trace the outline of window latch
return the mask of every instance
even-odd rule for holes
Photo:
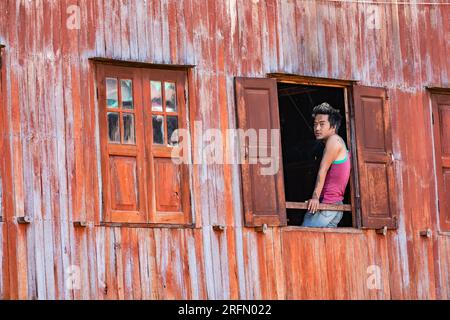
[[[216,224],[212,226],[212,227],[214,231],[219,231],[221,232],[225,230],[225,226],[224,225]]]
[[[260,226],[255,227],[255,230],[258,232],[262,232],[264,234],[266,233],[268,228],[267,224],[263,224]]]
[[[31,222],[31,218],[27,215],[23,216],[21,216],[17,217],[17,222],[20,224],[30,224]]]
[[[387,234],[387,226],[382,227],[384,228],[376,229],[376,233],[381,235],[386,236]]]
[[[74,227],[80,227],[82,228],[87,227],[87,222],[85,221],[74,221],[73,223]]]
[[[422,237],[431,238],[432,234],[432,231],[429,229],[425,229],[427,230],[423,230],[419,232],[419,235]]]

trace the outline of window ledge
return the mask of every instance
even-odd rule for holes
[[[365,232],[361,229],[351,228],[316,228],[310,227],[292,226],[288,226],[282,228],[283,231],[292,232],[314,232],[319,233],[317,232],[328,233],[336,233],[355,234],[362,234]]]
[[[450,236],[450,231],[438,231],[438,235],[445,236]]]
[[[95,224],[96,227],[116,227],[137,228],[159,228],[180,229],[197,229],[201,228],[199,227],[194,224],[174,224],[152,223],[129,223],[109,222],[102,222],[98,224]]]

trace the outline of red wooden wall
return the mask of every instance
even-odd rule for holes
[[[449,25],[450,5],[438,0],[435,4],[369,4],[352,2],[289,0],[245,1],[157,0],[153,1],[133,0],[2,0],[0,4],[0,44],[4,44],[2,93],[5,139],[1,156],[10,167],[12,207],[6,212],[0,226],[0,298],[61,299],[271,298],[278,299],[320,298],[383,299],[450,299],[450,234],[439,231],[437,220],[437,199],[433,152],[430,95],[424,86],[449,87],[450,60]],[[269,72],[291,73],[309,76],[357,80],[363,85],[387,87],[390,93],[396,177],[396,194],[399,205],[399,228],[383,237],[372,230],[347,229],[328,231],[306,230],[294,227],[270,228],[265,235],[243,225],[243,219],[239,169],[238,165],[195,165],[193,178],[194,214],[200,224],[195,228],[134,228],[98,226],[100,172],[99,168],[97,108],[94,96],[95,80],[91,56],[151,63],[196,65],[192,72],[189,96],[195,103],[194,120],[202,121],[205,127],[225,130],[236,126],[236,111],[233,81],[236,76],[264,77]],[[369,289],[367,268],[372,265],[380,266],[382,285],[379,290]],[[80,7],[80,29],[69,29],[73,16],[71,4]],[[373,5],[380,12],[379,29],[371,29]],[[78,269],[80,280],[74,287],[66,286]],[[31,224],[19,224],[14,217],[31,216]],[[74,228],[72,221],[88,220],[87,228]],[[432,238],[419,237],[419,231],[432,229]],[[213,231],[213,224],[227,225],[224,232]],[[237,145],[225,145],[226,150],[236,150]]]

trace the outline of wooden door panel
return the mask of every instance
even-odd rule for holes
[[[244,130],[246,137],[256,136],[256,139],[245,138],[241,147],[245,150],[245,160],[241,167],[245,226],[258,226],[265,224],[276,226],[286,224],[286,214],[281,149],[280,136],[276,137],[277,141],[272,141],[271,131],[280,129],[278,106],[278,99],[276,83],[275,79],[255,78],[236,78],[236,95],[238,111],[238,128]],[[276,159],[278,163],[278,170],[272,174],[264,170],[269,162]],[[265,133],[267,137],[266,141],[261,141],[260,130]]]
[[[187,112],[185,92],[186,73],[182,71],[169,70],[153,70],[147,70],[143,72],[143,84],[145,132],[147,138],[146,147],[148,158],[146,165],[147,170],[152,178],[146,181],[146,186],[150,193],[148,200],[148,205],[150,209],[150,221],[158,223],[164,223],[185,224],[191,222],[191,213],[189,183],[189,166],[185,163],[176,164],[171,157],[176,154],[182,155],[190,151],[180,146],[182,145],[187,148],[188,143],[173,146],[169,142],[168,121],[169,117],[176,117],[178,122],[178,129],[187,129]],[[163,125],[160,140],[154,138],[153,116],[161,117]],[[159,103],[159,98],[162,101],[167,100],[168,92],[166,88],[166,83],[175,84],[175,91],[171,91],[175,102],[169,106],[164,102]],[[158,94],[156,98],[155,91],[157,87]]]
[[[181,200],[182,195],[181,192],[181,169],[179,165],[175,164],[169,158],[154,158],[155,172],[155,185],[157,189],[156,192],[156,209],[158,213],[171,212],[181,212],[182,207]]]
[[[271,117],[274,115],[271,115],[270,100],[270,92],[268,88],[261,88],[259,89],[247,89],[245,92],[245,97],[244,97],[247,107],[246,112],[246,116],[248,127],[255,130],[271,128]]]
[[[384,118],[385,114],[383,97],[377,96],[378,97],[368,96],[361,96],[360,103],[361,103],[362,119],[362,125],[364,134],[363,139],[365,152],[371,152],[369,151],[385,153],[386,151],[385,131]]]
[[[450,202],[447,198],[445,201],[442,201],[442,207],[439,209],[442,210],[442,218],[444,222],[445,226],[446,225],[450,224]],[[443,194],[448,196],[450,193],[450,166],[449,168],[445,168],[443,171]]]
[[[128,210],[135,211],[139,208],[138,202],[139,196],[138,185],[138,178],[136,161],[136,157],[111,156],[110,159],[111,194],[112,210]]]
[[[432,101],[434,124],[435,160],[436,158],[436,174],[438,187],[439,215],[440,226],[443,231],[450,231],[450,199],[449,195],[450,189],[450,95],[442,94],[432,96]]]
[[[450,156],[450,129],[449,131],[450,125],[450,105],[447,105],[443,103],[438,105],[440,106],[438,108],[439,112],[439,121],[440,133],[441,149],[441,153],[442,157],[449,158]]]
[[[254,204],[253,211],[253,215],[269,215],[277,211],[279,206],[277,196],[272,190],[276,190],[276,177],[272,175],[261,175],[260,173],[263,166],[259,164],[255,164],[250,166],[250,177],[252,186],[258,186],[258,188],[251,188],[252,202]]]
[[[147,179],[147,174],[145,169],[144,140],[142,105],[141,70],[136,68],[129,68],[105,65],[98,65],[99,101],[99,121],[102,157],[103,201],[104,220],[108,222],[124,222],[143,223],[147,222],[146,192],[144,183]],[[112,140],[110,128],[111,122],[107,116],[112,113],[117,114],[117,120],[114,125],[119,127]],[[126,120],[132,117],[133,121],[127,124]]]
[[[395,193],[392,146],[389,108],[385,89],[361,86],[354,86],[355,124],[357,150],[361,208],[362,226],[366,228],[380,228],[386,226],[389,228],[397,228],[397,216],[395,198]]]
[[[387,181],[389,180],[388,166],[384,163],[375,163],[365,162],[367,177],[367,186],[369,201],[369,211],[373,217],[389,218],[390,214],[389,198]]]

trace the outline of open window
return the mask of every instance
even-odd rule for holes
[[[326,101],[340,110],[344,117],[338,134],[344,139],[351,154],[352,166],[350,182],[347,187],[343,205],[320,204],[319,209],[345,211],[339,227],[386,228],[393,229],[397,227],[394,181],[394,158],[392,150],[389,103],[386,89],[360,86],[351,81],[325,79],[279,74],[270,74],[270,78],[236,78],[236,95],[238,111],[238,127],[245,130],[254,129],[280,129],[280,149],[269,146],[273,156],[278,156],[280,160],[279,171],[270,177],[261,175],[261,162],[250,162],[247,156],[241,167],[245,222],[247,226],[276,225],[301,225],[307,206],[305,201],[311,198],[323,151],[323,146],[313,137],[311,111],[314,106]],[[252,148],[245,139],[241,144],[241,149],[248,150]]]
[[[100,140],[101,146],[103,221],[115,223],[148,223],[171,224],[187,224],[191,223],[189,183],[189,170],[187,164],[173,161],[172,154],[183,154],[173,149],[181,148],[174,130],[187,128],[187,116],[185,96],[186,72],[182,70],[168,70],[97,64]]]
[[[285,193],[287,208],[288,225],[301,225],[306,209],[294,208],[304,206],[304,202],[310,199],[313,193],[318,172],[324,149],[324,143],[315,139],[313,128],[312,109],[323,102],[327,102],[343,114],[343,120],[338,133],[344,140],[349,149],[350,135],[345,117],[346,111],[345,88],[337,87],[278,82],[278,96],[280,115],[280,123],[282,143],[282,156],[283,160]],[[343,202],[347,205],[341,206],[344,211],[344,215],[338,226],[343,227],[352,227],[353,223],[351,207],[351,182],[347,186]]]

